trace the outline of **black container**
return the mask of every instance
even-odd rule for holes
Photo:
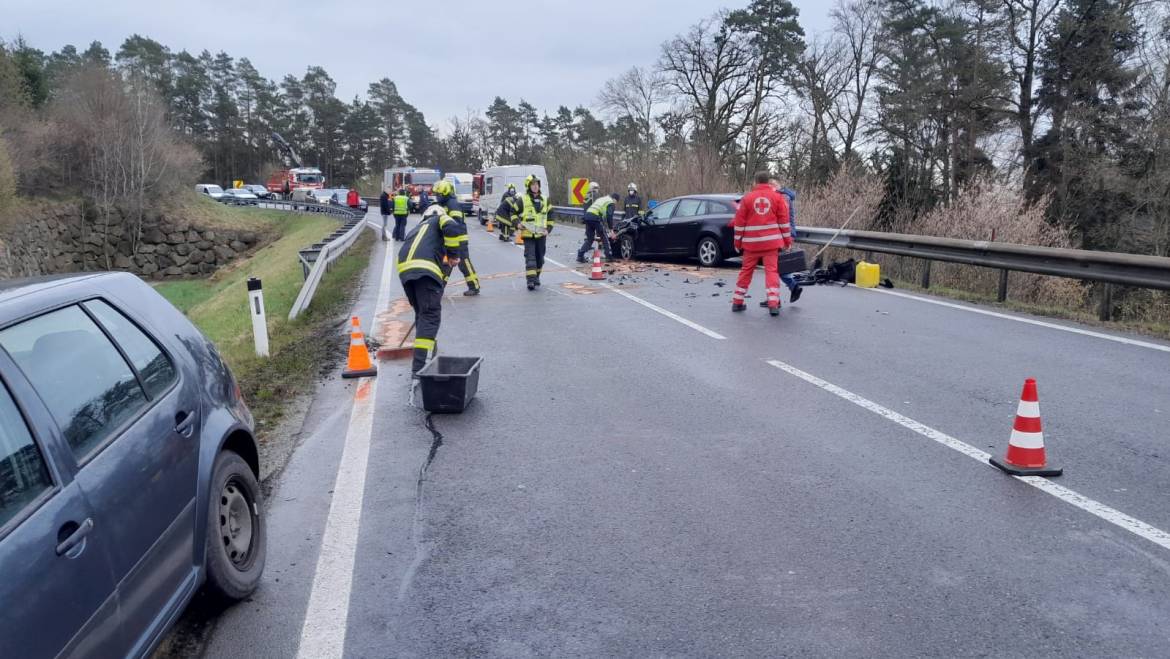
[[[461,413],[474,397],[477,391],[482,357],[470,357],[438,356],[431,360],[418,373],[424,409],[430,412],[447,413]]]
[[[789,274],[806,271],[808,267],[805,253],[803,249],[794,249],[781,253],[779,259],[779,274]]]

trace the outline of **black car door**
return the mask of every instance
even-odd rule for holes
[[[678,203],[679,199],[673,199],[660,204],[648,214],[639,227],[636,252],[640,255],[661,255],[666,254],[667,237],[666,233],[670,217]]]
[[[689,255],[694,251],[698,241],[701,213],[704,206],[704,200],[693,198],[687,198],[680,200],[669,221],[665,232],[667,241],[665,254],[684,256]]]

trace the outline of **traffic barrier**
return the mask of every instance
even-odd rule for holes
[[[377,370],[370,358],[360,326],[360,322],[358,316],[353,316],[351,320],[351,337],[346,368],[342,373],[342,378],[353,378],[373,376],[377,375]]]
[[[1036,382],[1034,378],[1027,378],[1024,384],[1006,454],[1004,459],[990,458],[989,462],[1007,473],[1018,476],[1061,476],[1063,469],[1047,466]]]
[[[602,269],[600,249],[595,246],[590,279],[596,281],[605,280],[606,278]]]

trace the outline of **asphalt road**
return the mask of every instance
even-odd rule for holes
[[[264,584],[254,598],[223,613],[206,631],[205,657],[315,657],[549,656],[1166,656],[1170,640],[1170,457],[1170,346],[1141,338],[1129,344],[1085,333],[1099,330],[1052,322],[1073,331],[857,288],[813,288],[775,320],[754,304],[764,297],[759,275],[746,314],[729,313],[734,270],[696,270],[694,265],[624,266],[601,287],[550,262],[541,291],[525,291],[521,250],[473,228],[472,257],[485,280],[483,296],[463,299],[459,283],[450,284],[438,346],[443,354],[484,356],[478,397],[463,415],[428,417],[411,403],[407,362],[382,361],[376,384],[331,379],[312,403],[302,441],[269,498],[269,558]],[[1066,469],[1058,490],[1012,478],[971,458],[1004,452],[1024,377],[1037,377],[1050,461]],[[396,277],[380,292],[385,250],[377,249],[355,313],[384,341],[408,323]],[[563,226],[551,237],[549,257],[570,266],[581,231]]]

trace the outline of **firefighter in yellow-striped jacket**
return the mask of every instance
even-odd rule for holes
[[[447,215],[439,206],[432,206],[427,210],[419,224],[407,235],[398,255],[398,274],[404,290],[415,313],[415,334],[412,373],[417,373],[426,363],[436,349],[436,340],[440,325],[443,293],[451,268],[459,265],[462,241],[466,236],[466,226]]]

